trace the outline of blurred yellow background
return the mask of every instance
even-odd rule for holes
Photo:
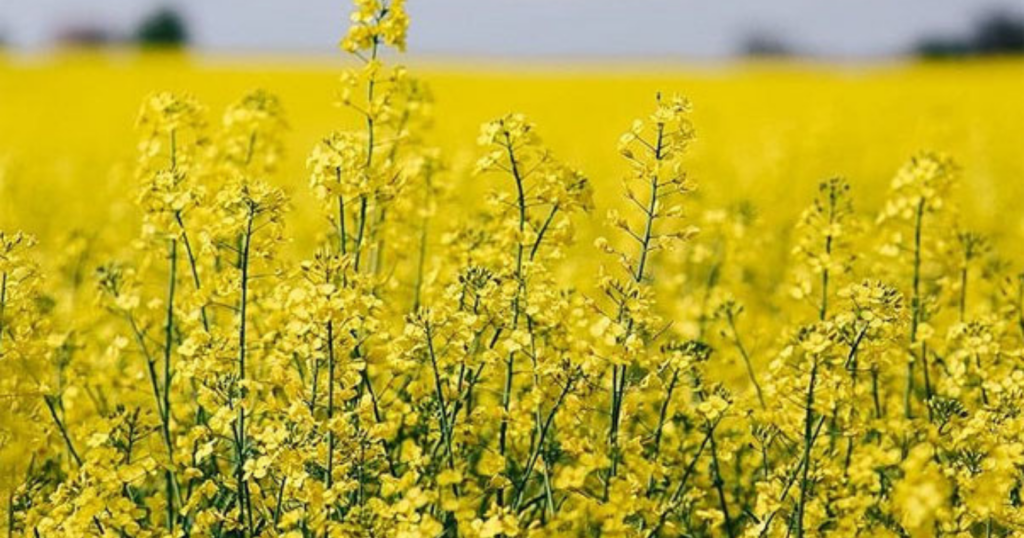
[[[724,205],[739,201],[753,201],[768,226],[789,226],[813,195],[814,184],[838,174],[850,179],[859,208],[873,212],[883,200],[894,170],[914,152],[923,149],[950,152],[965,169],[958,198],[973,227],[1005,237],[1024,233],[1024,147],[1024,61],[988,60],[974,62],[829,65],[806,62],[743,62],[685,67],[650,64],[594,64],[564,68],[557,63],[469,65],[413,64],[410,71],[430,83],[436,100],[435,123],[428,142],[444,149],[455,173],[461,203],[476,204],[493,178],[473,178],[469,170],[479,153],[475,141],[480,123],[512,110],[522,112],[537,123],[542,138],[562,159],[584,171],[594,181],[599,214],[621,200],[618,178],[624,166],[614,146],[633,118],[650,109],[657,91],[690,97],[698,136],[688,167],[705,204]],[[43,252],[54,246],[47,239],[102,219],[110,239],[131,237],[136,231],[132,195],[136,136],[133,127],[138,107],[147,94],[162,89],[192,93],[208,106],[210,122],[218,121],[221,109],[251,88],[261,87],[281,96],[288,116],[287,159],[280,179],[295,201],[289,223],[308,244],[322,224],[311,209],[304,160],[314,142],[334,129],[351,127],[356,120],[349,111],[332,107],[342,62],[303,59],[211,57],[127,52],[119,53],[70,53],[37,59],[0,59],[0,228],[19,228],[39,236]]]

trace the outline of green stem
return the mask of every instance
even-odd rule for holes
[[[376,83],[375,75],[371,75],[367,83],[366,129],[367,133],[367,157],[365,163],[365,170],[368,177],[370,175],[375,149],[375,121],[372,112]],[[362,256],[363,244],[366,226],[368,199],[366,194],[361,194],[360,199],[360,209],[359,222],[355,250],[354,268],[358,273]],[[379,51],[379,37],[374,36],[371,50],[370,61],[375,61]]]
[[[882,411],[880,402],[879,387],[879,371],[877,365],[872,365],[871,368],[872,394],[873,404],[876,418],[879,419],[882,417]]]
[[[287,476],[283,476],[281,482],[281,484],[279,488],[274,511],[273,522],[276,527],[280,520],[280,516],[282,512],[283,501],[285,488],[287,484]]]
[[[317,401],[318,401],[318,388],[320,368],[319,359],[314,357],[313,361],[312,370],[310,374],[310,398],[308,406],[311,415],[315,414]]]
[[[660,408],[659,415],[658,424],[655,430],[652,453],[652,461],[658,457],[660,450],[660,446],[664,427],[674,391],[680,377],[678,369],[675,369],[666,392],[666,396]]]
[[[170,166],[172,171],[176,170],[177,166],[177,141],[176,130],[172,129],[169,134],[170,138],[169,152]]]
[[[921,251],[923,220],[926,200],[922,197],[917,206],[915,220],[912,295],[912,313],[910,339],[911,346],[916,345],[916,338],[921,317],[922,309],[920,289],[922,253]],[[904,413],[907,418],[913,418],[912,403],[912,398],[914,387],[914,355],[913,350],[907,364],[907,378],[904,399]]]
[[[1017,304],[1018,326],[1021,332],[1022,337],[1024,337],[1024,272],[1017,277],[1018,282],[1017,283],[1018,288],[1017,291]]]
[[[8,274],[4,272],[0,281],[0,358],[3,354],[3,340],[5,315],[7,296],[7,290]]]
[[[382,206],[378,210],[379,216],[374,220],[371,232],[371,236],[373,244],[373,253],[371,271],[374,274],[379,274],[384,264],[384,252],[386,245],[386,239],[384,231],[384,225],[386,221],[387,213],[387,208]]]
[[[604,497],[607,501],[611,480],[616,476],[620,457],[618,444],[619,430],[619,424],[625,391],[628,369],[627,365],[613,366],[611,423],[609,427],[609,439],[611,447],[611,467],[605,483],[604,492]],[[657,218],[657,204],[659,193],[659,177],[655,174],[650,177],[649,188],[649,198],[645,213],[644,235],[641,239],[637,263],[632,277],[635,284],[643,282],[651,248],[650,243],[654,235],[654,225]],[[653,151],[655,161],[663,160],[664,124],[658,123],[657,138]],[[618,317],[620,324],[627,313],[624,301],[619,307]],[[634,319],[629,319],[625,339],[632,335]]]
[[[333,429],[334,405],[335,365],[333,321],[328,321],[326,325],[327,339],[328,371],[328,407],[327,411],[328,423],[328,443],[327,476],[326,481],[328,490],[333,487],[333,462],[335,442],[335,437]]]
[[[183,219],[181,212],[175,212],[175,217],[180,229],[183,242],[189,264],[194,287],[196,291],[201,291],[201,282],[198,272],[197,261],[195,257]],[[205,331],[209,332],[210,328],[210,324],[207,313],[205,301],[200,308],[201,317]]]
[[[687,484],[688,480],[695,470],[701,455],[711,440],[714,430],[717,426],[717,421],[709,426],[708,431],[699,446],[697,451],[687,467],[666,508],[662,510],[658,523],[646,534],[647,538],[654,538],[664,524],[668,516],[678,505],[681,500]]]
[[[55,402],[58,397],[50,396],[44,396],[44,401],[46,404],[51,416],[58,428],[64,441],[70,455],[78,467],[82,466],[83,462],[72,441],[64,423],[59,417],[56,410]]]
[[[659,179],[657,175],[652,175],[650,182],[650,195],[647,207],[645,211],[646,216],[644,233],[639,254],[639,258],[634,276],[634,281],[638,283],[643,281],[644,274],[650,251],[650,242],[653,237],[653,229],[657,214],[656,212],[657,206],[659,183]],[[662,161],[662,149],[664,134],[664,126],[659,123],[655,151],[655,161]]]
[[[787,480],[783,488],[779,501],[780,506],[784,502],[787,497],[789,492],[800,473],[809,463],[809,453],[805,452],[797,467]],[[763,538],[767,536],[774,518],[778,515],[780,509],[775,509],[766,519],[761,531],[758,535],[758,538]],[[822,427],[825,421],[825,416],[821,416],[818,420],[817,425],[811,438],[810,443],[812,448],[820,433]]]
[[[736,346],[739,353],[744,362],[746,368],[750,379],[755,388],[758,399],[760,404],[763,409],[767,409],[761,386],[758,381],[755,374],[750,356],[742,342],[738,331],[736,327],[733,312],[727,312],[727,320],[733,335],[733,341]]]
[[[414,284],[414,293],[412,309],[414,312],[419,309],[421,302],[421,294],[424,272],[427,248],[428,228],[429,218],[423,217],[421,222],[416,273]]]
[[[513,329],[518,327],[522,300],[526,290],[523,275],[523,264],[524,252],[523,237],[527,220],[527,209],[524,182],[524,178],[521,173],[509,132],[504,132],[506,148],[512,175],[516,185],[518,213],[519,217],[518,228],[516,263],[514,276],[518,284],[518,288],[513,301]],[[502,394],[502,403],[503,413],[499,431],[499,453],[504,458],[507,452],[508,416],[511,404],[513,383],[515,352],[510,352],[506,361],[506,368]],[[505,502],[504,493],[504,488],[500,488],[497,495],[498,506],[504,506]]]
[[[921,346],[921,363],[923,375],[926,402],[927,404],[932,399],[933,391],[930,377],[928,355],[928,344],[923,342]],[[934,411],[930,405],[926,405],[927,412],[930,420],[934,418]]]
[[[529,258],[532,262],[538,252],[543,239],[559,209],[559,204],[555,203],[549,213],[542,226],[538,232],[537,237],[530,251]]]
[[[726,497],[724,491],[724,481],[721,473],[718,455],[717,454],[717,444],[713,434],[709,436],[710,442],[712,458],[712,463],[711,467],[713,484],[716,489],[724,519],[723,523],[730,538],[734,538],[735,535]]]
[[[359,219],[354,249],[355,251],[354,268],[357,273],[360,267],[362,257],[364,237],[365,237],[367,213],[368,207],[368,197],[364,194],[360,196]]]
[[[963,269],[962,267],[960,278],[961,282],[961,286],[959,300],[959,320],[962,324],[965,320],[967,300],[968,272],[968,260],[965,258]]]
[[[430,324],[427,321],[424,325],[424,330],[428,352],[431,363],[435,387],[435,391],[440,409],[439,420],[443,441],[446,447],[448,463],[449,468],[454,468],[454,457],[452,447],[452,432],[448,424],[447,405],[444,394],[443,385],[440,375],[436,353],[433,341],[433,332]]]
[[[347,244],[348,240],[346,227],[345,206],[343,197],[339,195],[337,199],[338,217],[339,252],[343,255],[347,254]],[[337,180],[340,185],[341,179],[341,170],[339,166],[336,170]]]
[[[175,496],[179,505],[181,501],[173,469],[175,459],[170,429],[170,423],[172,416],[171,410],[170,395],[172,377],[171,368],[171,362],[174,331],[174,303],[176,287],[177,252],[177,243],[175,239],[171,239],[169,243],[169,262],[168,295],[166,313],[163,370],[163,411],[161,415],[161,420],[164,439],[167,447],[170,467],[166,472],[168,500],[168,529],[173,532],[176,518]]]
[[[566,383],[543,424],[537,424],[536,426],[539,430],[534,449],[528,458],[526,466],[520,484],[514,506],[518,510],[522,503],[527,486],[537,460],[542,450],[544,442],[556,415],[568,393],[570,392],[574,379],[570,376],[566,381]]]
[[[142,331],[131,312],[125,312],[124,316],[132,330],[138,345],[146,360],[147,371],[161,424],[160,435],[168,455],[169,461],[173,467],[174,462],[173,443],[171,439],[169,425],[170,418],[169,413],[169,398],[162,393],[157,366],[157,360],[151,352],[146,342],[146,336]],[[180,507],[182,503],[180,489],[177,484],[176,478],[171,474],[167,476],[168,482],[173,482],[174,487],[169,489],[177,499]],[[169,372],[168,367],[170,355],[165,343],[164,359],[165,373],[165,386],[169,386]],[[169,310],[172,312],[173,298],[168,301],[171,306]]]
[[[797,538],[804,538],[804,521],[806,501],[810,487],[809,472],[811,465],[811,452],[814,441],[814,416],[815,386],[817,378],[818,366],[817,359],[814,359],[810,375],[806,397],[805,410],[804,446],[802,474],[797,514]]]
[[[833,248],[833,227],[836,217],[836,207],[837,199],[836,182],[829,182],[829,226],[826,235],[825,246],[826,260],[831,264],[831,256]],[[822,321],[826,320],[828,307],[828,292],[830,273],[829,266],[827,263],[822,271],[822,291],[821,304],[819,312],[819,319]]]
[[[254,535],[254,527],[247,483],[244,476],[244,467],[247,456],[247,446],[245,419],[245,404],[246,390],[244,385],[246,380],[247,317],[250,251],[255,213],[255,208],[250,208],[239,261],[241,273],[238,342],[239,349],[238,354],[238,392],[239,400],[236,428],[237,432],[236,451],[237,467],[236,474],[238,489],[239,506],[247,505],[248,526],[247,531],[249,536]]]

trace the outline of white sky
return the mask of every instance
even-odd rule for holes
[[[1024,0],[407,0],[413,23],[409,46],[414,53],[448,56],[678,56],[709,58],[726,56],[736,51],[744,36],[755,30],[777,34],[797,49],[827,56],[850,57],[880,56],[905,51],[922,35],[937,33],[964,34],[979,15],[997,6],[1024,14]],[[47,47],[60,28],[99,25],[127,34],[144,15],[162,5],[177,7],[187,16],[195,45],[205,50],[331,53],[347,22],[348,0],[0,0],[0,35],[19,48],[33,50]]]

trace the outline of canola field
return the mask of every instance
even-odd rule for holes
[[[1024,65],[1019,61],[829,66],[810,63],[745,63],[721,65],[453,65],[401,57],[408,23],[400,2],[359,1],[338,61],[211,57],[113,52],[0,58],[0,507],[8,536],[423,537],[567,536],[720,537],[1024,537],[1024,150]]]

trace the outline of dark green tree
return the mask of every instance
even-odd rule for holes
[[[145,46],[170,47],[179,47],[185,45],[189,39],[187,27],[185,20],[179,13],[169,8],[161,8],[143,19],[136,31],[136,41]]]

